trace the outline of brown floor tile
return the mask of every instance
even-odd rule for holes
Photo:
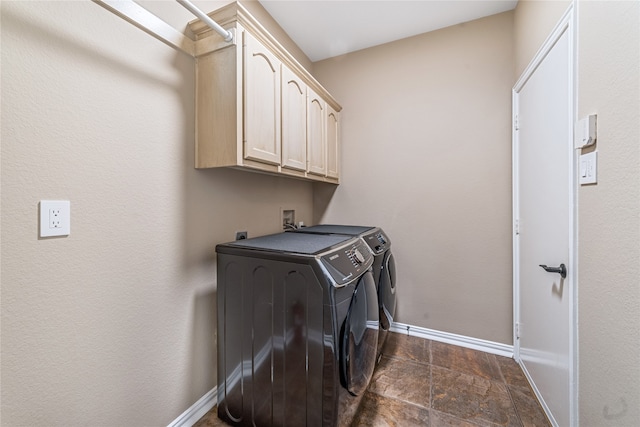
[[[478,424],[472,423],[445,413],[440,412],[432,409],[430,412],[430,427],[478,427]]]
[[[425,339],[398,333],[389,333],[381,353],[385,356],[406,359],[421,363],[430,363],[429,349],[430,341]]]
[[[513,359],[397,333],[390,333],[383,349],[383,356],[374,373],[370,386],[365,394],[351,427],[414,426],[447,427],[490,427],[503,426],[546,427],[550,425],[530,386],[520,367]],[[195,427],[226,427],[229,425],[217,418],[217,406],[196,422]]]
[[[228,427],[228,424],[218,418],[217,413],[217,406],[214,406],[210,411],[205,414],[202,418],[195,423],[193,427]]]
[[[433,341],[431,344],[431,358],[433,366],[438,366],[482,377],[486,379],[503,382],[499,369],[494,359],[489,357],[487,353],[443,343]]]
[[[470,422],[485,426],[521,426],[510,398],[506,385],[500,382],[488,380],[477,376],[438,367],[432,365],[432,408],[438,411],[446,413]]]
[[[528,386],[524,388],[509,386],[509,390],[519,417],[524,427],[542,427],[551,426],[547,417],[530,387]]]
[[[498,356],[493,354],[485,353],[486,356],[489,362],[491,373],[491,378],[496,381],[506,382],[505,381],[504,377],[501,371],[500,365],[497,358],[502,358],[502,356]],[[508,358],[504,358],[508,360],[513,360]]]
[[[363,400],[366,393],[366,391],[358,396],[354,396],[345,390],[340,393],[338,399],[339,412],[338,427],[350,427],[355,419],[356,415],[360,409]],[[295,424],[289,424],[286,425],[294,426]]]
[[[520,388],[529,389],[529,384],[521,368],[515,360],[507,357],[494,356],[499,366],[506,383],[511,386],[522,387]]]
[[[369,391],[385,397],[393,398],[424,407],[429,409],[430,397],[430,366],[407,360],[384,357],[384,355],[375,372],[369,387]]]
[[[396,427],[429,426],[429,411],[426,409],[373,393],[367,392],[362,401],[360,409],[351,427]]]

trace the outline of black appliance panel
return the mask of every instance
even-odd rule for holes
[[[292,232],[252,239],[217,246],[218,262],[218,416],[233,425],[270,426],[296,425],[317,426],[349,426],[363,395],[355,396],[341,384],[341,366],[346,365],[342,358],[341,341],[345,333],[355,344],[345,353],[353,372],[366,371],[375,364],[375,352],[367,351],[373,339],[364,325],[373,325],[371,305],[377,306],[377,296],[370,290],[374,281],[370,268],[374,259],[361,239],[335,235],[316,246],[308,236],[302,240]],[[301,245],[313,254],[289,253],[284,245],[288,239]],[[358,385],[363,379],[352,373],[353,392],[359,391]],[[361,307],[366,300],[367,310],[351,308],[354,304]],[[357,359],[364,354],[371,358],[367,362]],[[351,301],[359,288],[357,304]],[[337,283],[333,276],[340,278],[344,283]],[[334,246],[321,248],[325,243]]]
[[[337,404],[330,398],[338,392],[331,389],[329,395],[323,392],[322,382],[336,383],[335,375],[330,368],[331,350],[325,347],[325,335],[332,335],[331,324],[326,325],[325,318],[331,316],[330,307],[321,302],[327,298],[325,289],[318,283],[316,271],[309,265],[282,262],[270,263],[263,259],[221,254],[219,258],[219,283],[227,283],[218,287],[218,373],[218,417],[236,425],[249,425],[268,426],[291,425],[322,426],[324,416],[332,420],[337,418]],[[308,304],[307,301],[320,301],[316,304]],[[316,383],[312,387],[308,382],[312,380]]]

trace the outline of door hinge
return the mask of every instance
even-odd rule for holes
[[[517,321],[515,324],[515,333],[516,339],[520,339],[520,325]]]
[[[519,116],[516,114],[514,117],[514,130],[519,130]]]
[[[519,235],[520,234],[520,230],[519,219],[516,219],[514,225],[514,229],[515,235]]]

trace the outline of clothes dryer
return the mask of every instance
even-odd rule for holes
[[[380,227],[348,225],[322,224],[314,226],[297,229],[296,232],[318,234],[329,234],[355,236],[362,238],[367,244],[374,257],[373,270],[379,302],[380,334],[378,342],[378,354],[381,354],[386,337],[394,320],[396,305],[396,274],[395,261],[391,249],[391,240]]]
[[[271,426],[297,425],[316,426],[349,426],[370,380],[375,366],[379,326],[377,294],[371,268],[374,259],[363,240],[346,235],[319,235],[296,233],[282,233],[217,245],[218,357],[218,416],[232,425]]]

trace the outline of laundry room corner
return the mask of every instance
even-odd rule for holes
[[[329,189],[315,189],[314,206],[317,222],[332,223],[369,224],[382,227],[393,238],[400,290],[398,298],[398,321],[405,324],[512,345],[511,198],[511,155],[510,93],[514,74],[513,15],[511,11],[313,63],[315,76],[343,103],[343,171],[340,185],[333,194]]]

